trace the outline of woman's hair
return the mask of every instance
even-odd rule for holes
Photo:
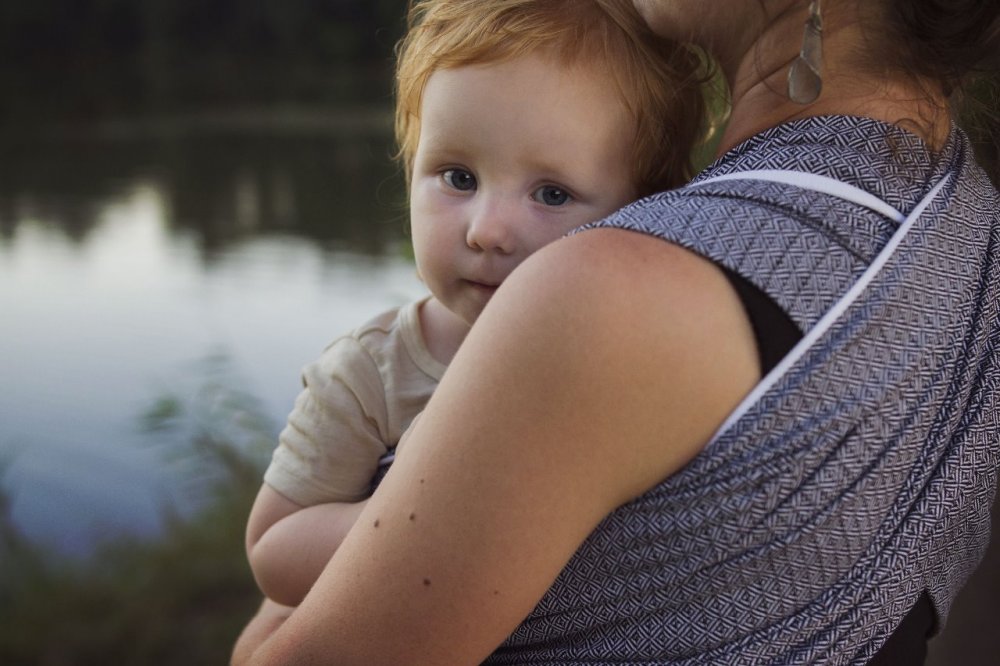
[[[889,0],[884,20],[888,29],[884,42],[886,48],[879,54],[898,67],[940,84],[945,96],[949,96],[966,82],[970,74],[987,71],[996,71],[1000,64],[1000,3],[996,0]]]
[[[873,60],[892,70],[914,76],[935,87],[951,102],[956,115],[976,146],[981,160],[995,183],[1000,183],[1000,110],[997,105],[1000,80],[1000,0],[886,0],[873,6],[881,5],[880,29],[870,31],[869,39],[875,50]]]
[[[629,0],[411,0],[407,34],[397,46],[395,127],[400,157],[408,180],[420,135],[421,103],[427,81],[436,70],[502,62],[530,54],[542,54],[570,67],[584,65],[602,68],[617,87],[608,94],[618,94],[634,120],[636,133],[633,142],[633,180],[639,197],[681,185],[691,177],[691,150],[703,136],[706,123],[703,90],[704,64],[702,58],[692,50],[652,34]]]

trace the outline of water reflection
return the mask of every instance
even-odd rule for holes
[[[165,198],[170,227],[196,233],[206,257],[250,235],[279,231],[308,236],[332,247],[345,247],[373,254],[381,252],[388,240],[399,236],[403,196],[385,140],[222,136],[205,138],[190,136],[174,141],[112,142],[79,141],[70,143],[52,141],[4,148],[5,159],[0,167],[0,233],[8,240],[21,220],[34,219],[59,227],[72,241],[82,241],[93,228],[101,206],[140,179],[155,182]]]
[[[163,391],[191,395],[199,385],[200,359],[222,352],[229,358],[239,387],[258,397],[277,431],[298,389],[298,368],[316,355],[331,338],[385,307],[403,302],[423,292],[405,250],[400,185],[383,136],[241,136],[230,134],[120,141],[76,140],[6,146],[0,178],[0,310],[4,313],[0,349],[4,369],[0,407],[0,457],[11,461],[2,481],[13,496],[13,519],[33,537],[66,552],[86,552],[96,535],[127,531],[150,534],[158,530],[160,505],[166,498],[183,509],[188,503],[181,471],[169,465],[138,427],[138,417]]]

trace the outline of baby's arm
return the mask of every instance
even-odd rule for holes
[[[274,453],[249,518],[246,533],[247,556],[256,581],[266,596],[281,604],[295,606],[305,596],[365,504],[353,504],[367,496],[378,458],[385,453],[387,436],[378,425],[386,420],[385,390],[376,363],[353,337],[340,338],[303,371],[303,386]]]
[[[304,598],[364,507],[367,500],[354,503],[328,503],[304,507],[286,498],[265,483],[259,492],[251,511],[246,534],[246,543],[248,559],[259,588],[271,600],[287,606],[295,606]]]
[[[413,361],[402,332],[412,330],[417,304],[410,304],[396,314],[384,313],[352,335],[340,338],[303,371],[304,386],[283,432],[250,517],[247,532],[247,555],[259,587],[272,600],[292,607],[301,601],[340,544],[364,506],[359,500],[368,496],[378,461],[400,436],[398,429],[406,425],[407,416],[422,408],[436,383],[429,380],[426,370]]]

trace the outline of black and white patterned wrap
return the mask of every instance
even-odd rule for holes
[[[487,664],[865,664],[925,589],[941,618],[986,548],[1000,452],[1000,200],[973,160],[967,138],[956,129],[941,154],[931,159],[918,139],[896,128],[868,119],[833,116],[798,121],[764,132],[728,153],[696,179],[755,169],[793,169],[836,178],[875,195],[907,214],[946,172],[954,174],[871,285],[835,324],[735,423],[681,471],[606,518],[580,548],[537,607]],[[728,180],[649,197],[594,225],[633,230],[677,243],[741,274],[769,294],[807,331],[862,273],[898,226],[895,222],[839,198],[777,183]]]

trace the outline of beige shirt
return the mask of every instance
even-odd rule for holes
[[[399,442],[401,435],[426,404],[447,367],[431,357],[421,333],[418,312],[422,300],[381,314],[351,333],[332,342],[319,358],[304,369],[302,378],[304,387],[296,401],[264,477],[265,482],[282,495],[303,506],[335,501],[354,502],[366,497],[380,457]]]

